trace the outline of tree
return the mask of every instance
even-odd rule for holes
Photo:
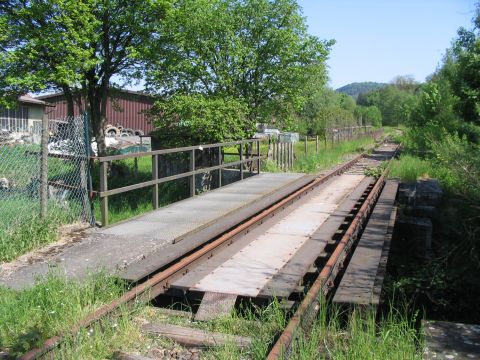
[[[146,51],[145,56],[152,62],[147,78],[148,87],[167,97],[175,93],[188,95],[201,94],[206,97],[220,97],[235,98],[247,105],[248,136],[253,133],[256,121],[284,122],[292,112],[303,104],[313,86],[318,86],[326,81],[325,63],[332,41],[321,41],[307,34],[306,26],[298,5],[294,0],[179,0],[165,21],[159,25],[157,31],[163,34],[155,46]]]
[[[163,146],[185,146],[195,144],[216,143],[244,137],[246,130],[244,124],[245,114],[247,111],[246,105],[233,98],[215,98],[207,97],[201,94],[195,95],[175,95],[166,101],[161,102],[157,102],[151,110],[152,113],[157,114],[155,123],[156,127],[156,137],[160,139]]]
[[[474,30],[469,31],[464,28],[460,28],[458,32],[458,37],[455,41],[452,48],[448,50],[444,63],[439,73],[440,76],[444,76],[449,80],[453,92],[458,98],[456,109],[459,114],[464,120],[480,125],[480,22],[480,18],[477,14]],[[480,15],[480,7],[476,10]]]
[[[79,3],[62,1],[8,1],[0,4],[0,26],[1,32],[0,45],[2,49],[0,56],[0,99],[5,105],[9,105],[16,100],[18,96],[29,91],[34,92],[42,90],[60,89],[65,90],[69,89],[69,84],[76,84],[81,80],[80,73],[95,65],[87,48],[87,40],[96,41],[97,35],[94,31],[96,20],[89,11],[91,4],[84,2]],[[73,99],[69,97],[70,93],[66,91],[69,109],[73,114]]]
[[[376,106],[381,112],[383,125],[396,125],[407,122],[409,111],[411,104],[415,102],[416,95],[419,85],[407,77],[397,77],[394,81],[394,83],[366,94],[361,94],[357,100],[357,104],[363,106]]]
[[[335,90],[338,92],[343,93],[352,96],[356,100],[363,94],[368,93],[374,90],[382,88],[389,85],[385,83],[369,82],[354,82],[341,87]]]
[[[73,115],[73,105],[75,100],[90,113],[94,135],[97,141],[100,155],[105,153],[106,104],[113,76],[117,76],[122,81],[128,82],[140,76],[143,64],[138,55],[139,47],[144,47],[155,34],[156,23],[162,19],[168,7],[168,0],[131,1],[123,0],[38,0],[29,1],[11,0],[0,4],[0,26],[8,32],[0,40],[5,51],[1,55],[0,73],[2,77],[0,84],[3,93],[13,94],[50,89],[58,89],[63,91],[68,102],[69,115]]]
[[[380,110],[377,106],[357,106],[355,109],[355,115],[361,125],[368,125],[377,126],[377,127],[382,125],[382,114]]]

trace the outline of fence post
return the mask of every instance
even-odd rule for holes
[[[41,170],[40,179],[40,217],[43,219],[47,217],[48,188],[48,142],[49,138],[48,129],[48,117],[45,113],[42,118],[41,148],[41,155],[40,172]]]
[[[289,146],[288,163],[288,167],[291,171],[293,168],[293,142],[290,142]]]
[[[218,187],[220,188],[222,185],[222,170],[220,167],[218,170]],[[218,165],[222,165],[222,159],[221,146],[219,146],[218,149]]]
[[[261,153],[260,144],[260,140],[257,140],[257,158],[258,156],[257,163],[257,174],[260,174],[260,170],[261,162],[260,157]]]
[[[100,192],[104,192],[108,190],[107,174],[108,166],[108,162],[104,161],[100,161]],[[109,221],[108,217],[108,195],[103,195],[105,196],[101,196],[101,211],[102,223],[102,227],[108,226]]]
[[[277,140],[276,145],[276,161],[277,167],[280,167],[280,161],[279,157],[280,153],[280,144]]]
[[[316,135],[315,144],[316,149],[316,153],[318,153],[319,149],[319,140],[318,135]]]
[[[195,149],[192,149],[190,153],[190,161],[189,170],[190,172],[195,171]],[[191,197],[195,196],[196,185],[195,180],[195,174],[192,174],[191,178],[190,179],[190,195]]]
[[[88,176],[87,181],[87,200],[89,201],[90,213],[89,212],[90,217],[89,221],[91,226],[95,226],[94,208],[93,197],[93,189],[91,171],[92,173],[93,162],[91,158],[91,146],[89,134],[89,114],[86,110],[84,113],[84,137],[86,149],[85,153],[87,158],[86,162],[87,176]]]
[[[153,209],[158,209],[159,205],[159,185],[158,183],[153,185],[152,194],[152,201]],[[158,155],[156,154],[152,156],[152,180],[158,180]]]
[[[243,161],[243,142],[241,142],[240,145],[240,150],[239,155],[240,161]],[[243,180],[243,162],[241,162],[240,165],[240,179]]]
[[[82,202],[82,215],[85,222],[90,221],[88,222],[92,223],[91,219],[88,218],[88,208],[89,204],[88,195],[88,187],[87,182],[89,157],[89,149],[90,145],[88,139],[87,116],[86,112],[79,117],[82,119],[82,126],[81,133],[78,133],[79,137],[83,137],[85,146],[85,153],[81,155],[78,169],[80,177],[80,182]],[[75,126],[77,132],[78,130],[76,126]]]
[[[307,155],[308,147],[308,135],[305,135],[305,145],[304,143],[305,151],[305,155]]]
[[[285,173],[287,170],[287,143],[283,143],[283,161],[282,168]]]

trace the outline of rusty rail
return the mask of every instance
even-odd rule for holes
[[[261,223],[261,221],[281,210],[316,187],[331,178],[347,170],[365,155],[361,154],[339,167],[330,171],[322,177],[316,178],[309,183],[263,211],[209,243],[205,245],[193,253],[185,257],[166,269],[157,273],[143,283],[136,286],[117,299],[107,304],[102,306],[79,322],[66,333],[55,336],[46,340],[41,347],[33,349],[23,355],[20,359],[26,360],[35,359],[56,347],[60,344],[64,336],[71,335],[75,335],[79,330],[90,326],[104,317],[115,312],[120,306],[131,303],[139,298],[143,301],[148,301],[163,293],[168,289],[169,283],[175,276],[186,271],[193,265],[200,260],[211,256],[213,252],[222,246],[232,242],[234,237],[250,230],[250,228]]]
[[[390,168],[391,162],[377,181],[335,249],[320,273],[308,291],[300,305],[292,317],[268,355],[267,360],[273,360],[288,357],[293,342],[299,330],[310,326],[310,322],[316,317],[320,308],[320,294],[326,294],[333,286],[334,280],[348,253],[376,203],[385,183],[385,179]],[[393,158],[398,150],[398,146],[392,157]]]

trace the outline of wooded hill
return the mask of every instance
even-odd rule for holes
[[[344,93],[353,97],[357,99],[359,94],[364,93],[365,93],[378,89],[382,88],[388,85],[389,84],[384,83],[370,82],[353,82],[355,83],[348,84],[337,89],[336,90],[337,92]]]

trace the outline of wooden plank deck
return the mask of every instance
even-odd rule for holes
[[[201,303],[197,312],[195,315],[195,321],[204,321],[211,320],[215,318],[228,316],[234,308],[237,299],[237,295],[218,293],[206,292],[203,297]]]
[[[270,281],[290,260],[337,208],[350,193],[365,179],[365,175],[353,175],[345,174],[337,177],[307,198],[303,204],[287,214],[280,214],[281,218],[277,218],[272,226],[265,230],[254,239],[225,261],[214,268],[209,268],[210,272],[200,279],[195,272],[188,274],[178,281],[173,282],[172,286],[186,288],[195,291],[226,293],[254,297],[259,296]],[[295,289],[304,273],[301,273],[296,281],[291,281],[291,292]],[[283,292],[285,287],[284,282],[280,283]],[[304,264],[307,268],[311,265],[311,261]],[[271,289],[270,294],[275,293],[276,289]]]
[[[387,181],[365,229],[361,237],[334,296],[333,302],[341,304],[370,305],[379,305],[380,293],[378,290],[378,276],[384,277],[378,271],[382,263],[382,254],[384,258],[389,255],[384,250],[388,232],[391,225],[391,217],[394,210],[394,203],[398,187],[398,181],[389,180]]]
[[[288,297],[296,288],[302,278],[324,249],[328,242],[334,235],[356,203],[373,180],[371,177],[366,177],[360,183],[357,188],[344,199],[337,208],[319,228],[314,232],[310,238],[278,272],[266,285],[261,291],[259,295],[267,297],[273,296],[282,297]]]

